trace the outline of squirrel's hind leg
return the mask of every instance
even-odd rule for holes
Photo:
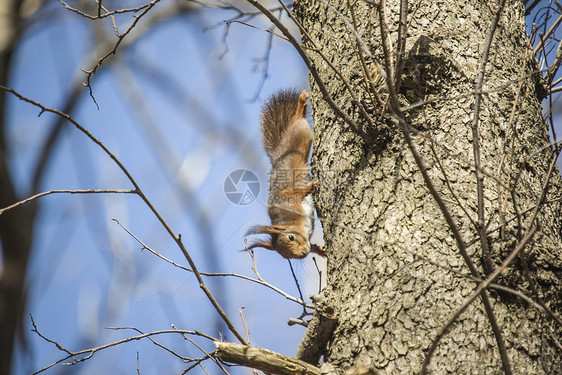
[[[304,90],[303,90],[300,95],[298,104],[296,112],[296,118],[298,119],[305,118],[306,116],[306,111],[308,95],[306,91]]]
[[[285,189],[280,192],[280,194],[288,195],[292,195],[295,194],[300,196],[303,197],[307,196],[315,191],[316,191],[317,187],[318,187],[319,183],[318,181],[313,181],[303,187],[296,187]]]

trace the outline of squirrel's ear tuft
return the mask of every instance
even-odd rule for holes
[[[270,235],[279,234],[280,232],[272,226],[255,225],[249,228],[245,235],[245,236],[259,234],[263,234]],[[271,237],[267,240],[263,240],[254,242],[248,246],[248,249],[252,249],[258,247],[267,248],[265,249],[274,250]]]
[[[261,225],[256,225],[251,227],[247,230],[247,231],[244,236],[246,236],[256,234],[263,234],[266,232],[262,229],[266,227]]]
[[[276,234],[280,234],[283,230],[284,232],[284,228],[276,226],[271,225],[269,226],[257,225],[249,228],[245,235],[246,236],[256,234],[269,234],[271,235]]]
[[[266,249],[270,250],[274,250],[273,247],[271,239],[269,240],[267,240],[255,242],[249,245],[248,248],[249,249],[253,249],[257,247],[265,248]]]

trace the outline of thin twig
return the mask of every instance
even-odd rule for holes
[[[510,139],[511,148],[509,154],[509,168],[507,175],[506,187],[503,201],[499,198],[499,212],[501,220],[503,221],[505,215],[504,208],[507,204],[508,198],[510,193],[509,188],[511,184],[512,173],[514,164],[515,144],[516,129],[515,128],[515,115],[518,108],[518,104],[524,81],[522,79],[519,83],[515,99],[514,99],[509,119],[506,128],[511,131],[511,141]],[[504,151],[498,169],[498,175],[502,175],[503,166],[506,154],[505,149],[508,143],[505,139],[507,139],[507,132],[504,141]],[[515,192],[515,183],[514,187],[511,191],[511,196],[514,196]],[[512,205],[516,206],[515,199]],[[517,207],[515,207],[515,208],[517,212]]]
[[[307,32],[293,15],[291,11],[286,6],[282,0],[278,0],[281,5],[282,5],[289,16],[298,27],[301,32],[313,45],[314,49],[326,63],[342,81],[351,97],[353,102],[360,112],[362,116],[372,130],[375,126],[371,117],[367,112],[365,107],[358,98],[356,94],[356,90],[352,87],[347,78],[342,74],[341,69],[338,69],[328,57],[323,53],[322,48],[317,45]],[[357,33],[341,13],[339,12],[328,4],[326,4],[338,14],[341,16],[346,24],[352,31],[356,35],[357,41],[363,43],[362,45],[366,47]]]
[[[465,215],[476,229],[478,228],[476,223],[470,214],[461,202],[454,190],[451,184],[445,169],[441,162],[441,158],[437,154],[433,141],[430,141],[429,145],[435,160],[445,180],[447,187],[453,198],[455,204],[461,208]],[[433,136],[431,139],[433,140]]]
[[[229,375],[229,373],[224,367],[215,357],[216,352],[210,353],[206,351],[198,344],[193,340],[183,333],[182,335],[185,339],[191,343],[207,356],[207,358],[211,359],[218,366],[223,370],[223,372]],[[176,330],[179,330],[173,325],[172,323],[172,327]],[[201,362],[203,361],[199,361],[199,363]]]
[[[388,27],[386,20],[386,4],[385,0],[380,0],[378,7],[380,33],[381,37],[381,42],[383,50],[385,68],[385,72],[384,76],[390,93],[389,98],[394,108],[399,110],[400,106],[394,84],[395,80],[394,69],[394,65],[392,62],[392,50],[390,44],[390,37]]]
[[[360,41],[356,39],[357,49],[357,54],[361,63],[362,73],[366,90],[369,95],[372,105],[376,104],[375,103],[375,99],[376,97],[376,102],[381,108],[385,105],[378,92],[374,82],[368,69],[366,63],[363,51],[363,48],[361,48]],[[351,14],[353,26],[354,30],[358,28],[358,24],[356,19],[355,10],[355,6],[352,2],[352,0],[347,0],[349,9]],[[381,110],[381,115],[383,113]],[[372,55],[369,56],[372,58]]]
[[[408,0],[400,0],[400,14],[399,18],[398,39],[398,45],[395,70],[396,74],[394,84],[396,88],[396,91],[400,92],[400,87],[402,75],[402,72],[405,60],[405,54],[407,31],[408,21],[407,23],[408,4]],[[421,4],[421,2],[417,4]]]
[[[509,223],[512,221],[519,219],[520,216],[525,215],[530,212],[534,210],[537,206],[538,205],[534,205],[519,213],[521,214],[518,215],[516,214],[509,219],[505,221],[504,225],[505,224]],[[503,224],[501,224],[496,227],[487,231],[487,235],[490,236],[489,235],[502,229],[503,225]],[[547,204],[560,202],[562,199],[562,197],[558,197],[544,202],[543,204]],[[480,240],[479,236],[477,236],[471,240],[467,242],[467,246],[470,246],[476,243]],[[520,228],[523,225],[519,225]]]
[[[243,275],[232,273],[215,273],[201,272],[200,270],[200,275],[208,277],[231,277],[243,279],[266,287],[274,291],[289,300],[305,307],[310,308],[314,308],[314,306],[305,302],[301,299],[292,296],[280,289],[262,279],[256,279]],[[194,272],[189,268],[181,265],[167,258],[150,247],[148,246],[128,229],[122,225],[119,221],[113,218],[112,220],[114,221],[141,245],[141,250],[147,250],[159,258],[176,267],[189,272]]]
[[[89,189],[85,190],[52,190],[36,194],[27,198],[17,202],[11,205],[0,209],[0,215],[7,211],[22,205],[39,198],[45,196],[53,194],[108,194],[112,193],[117,194],[135,194],[138,192],[134,190],[110,189]]]
[[[476,289],[473,293],[453,315],[442,329],[437,335],[427,353],[421,370],[421,374],[427,374],[427,368],[436,349],[440,341],[448,331],[449,331],[453,324],[459,317],[485,289],[489,287],[490,283],[498,277],[502,271],[504,271],[525,247],[537,231],[537,227],[535,226],[530,229],[526,235],[510,254],[508,256],[499,267],[494,270]]]
[[[295,273],[290,259],[287,259],[288,262],[290,267],[291,272],[297,288],[301,300],[304,300],[298,280]],[[303,313],[301,316],[301,317],[306,315],[308,313],[305,306],[303,306]]]
[[[360,128],[357,123],[346,114],[342,110],[333,100],[322,80],[316,68],[302,47],[295,38],[283,24],[264,6],[258,0],[245,0],[252,5],[265,15],[289,40],[290,42],[295,48],[309,69],[310,72],[318,86],[319,89],[323,95],[323,99],[327,102],[337,116],[344,120],[367,144],[368,141],[368,137],[365,131]]]
[[[136,193],[139,196],[169,234],[174,240],[189,264],[198,282],[200,287],[229,329],[242,344],[247,345],[244,339],[233,325],[220,305],[208,288],[181,239],[181,234],[176,235],[175,233],[141,189],[126,167],[122,163],[100,140],[95,137],[85,128],[81,125],[69,115],[53,108],[48,108],[40,103],[26,97],[17,92],[13,89],[0,85],[0,89],[9,92],[20,99],[41,109],[40,115],[45,112],[49,112],[55,114],[64,118],[68,121],[84,134],[107,154],[124,174],[133,186]]]
[[[260,281],[264,281],[264,280],[259,273],[257,267],[255,259],[254,251],[253,249],[249,249],[247,245],[247,240],[245,237],[244,241],[245,245],[245,249],[249,254],[252,260],[253,266],[252,264],[252,269]]]
[[[547,306],[538,296],[536,301],[521,291],[499,284],[491,282],[488,287],[510,294],[519,298],[535,308],[540,312],[544,313],[549,316],[562,328],[562,318],[560,317]],[[419,261],[426,262],[435,266],[476,282],[479,284],[485,281],[484,279],[478,278],[472,275],[461,272],[450,267],[439,263],[430,259],[413,253],[415,260],[409,264],[410,266]]]
[[[30,314],[32,325],[32,332],[34,332],[44,340],[53,344],[61,351],[68,355],[32,373],[32,375],[41,373],[54,366],[72,358],[72,362],[66,363],[71,365],[88,360],[97,352],[128,342],[139,340],[157,335],[175,333],[185,335],[193,335],[203,337],[212,341],[216,341],[216,339],[211,336],[202,333],[198,331],[176,330],[162,330],[139,334],[140,335],[133,336],[96,347],[76,351],[72,351],[65,348],[57,342],[49,339],[40,333],[31,315]],[[133,329],[129,327],[120,327],[116,328],[108,327],[108,329]]]
[[[93,20],[101,19],[113,16],[117,14],[132,13],[136,13],[150,6],[150,4],[145,4],[141,6],[134,8],[117,9],[112,11],[109,11],[102,6],[100,1],[98,5],[97,14],[95,15],[91,15],[78,9],[71,6],[67,3],[61,0],[57,1],[64,6],[68,10],[88,19]],[[106,12],[102,14],[101,12],[102,8]]]
[[[142,7],[138,9],[143,11],[138,15],[133,16],[133,21],[129,27],[123,33],[119,33],[116,28],[115,23],[114,26],[116,34],[118,39],[112,49],[99,59],[96,65],[90,70],[81,69],[86,74],[86,81],[85,86],[88,88],[90,96],[98,108],[99,110],[99,106],[95,99],[91,85],[91,78],[97,71],[108,57],[115,54],[120,45],[123,40],[135,27],[142,17],[148,13],[160,0],[152,0],[151,2]],[[61,0],[58,2],[62,2]]]
[[[244,327],[248,344],[250,345],[250,332],[246,324],[243,313],[244,306],[241,306],[239,309],[239,313]]]
[[[480,138],[478,129],[480,112],[481,94],[475,94],[473,112],[472,133],[472,137],[474,160],[477,188],[477,217],[478,232],[480,236],[482,253],[485,268],[488,272],[492,271],[494,266],[490,256],[488,241],[486,236],[485,219],[484,194],[484,177],[481,171],[480,146]],[[479,68],[476,83],[474,89],[474,93],[479,93],[482,88],[491,45],[499,20],[501,14],[505,4],[506,0],[501,0],[498,9],[491,24],[484,45],[484,49],[479,64]],[[505,352],[501,351],[505,374],[511,373],[511,369]]]
[[[535,55],[539,53],[542,49],[544,49],[545,42],[550,36],[554,31],[556,31],[559,25],[562,20],[562,15],[560,15],[549,29],[541,38],[538,45],[534,47],[533,51]]]
[[[269,29],[262,28],[248,23],[243,21],[237,20],[233,20],[231,21],[225,21],[224,20],[225,24],[229,25],[233,23],[238,23],[248,27],[263,31],[264,31],[283,40],[288,41],[289,41],[289,39],[281,35],[276,33]],[[304,47],[302,48],[307,48],[305,47]]]
[[[403,112],[408,112],[415,109],[431,103],[443,102],[456,100],[471,97],[477,94],[490,94],[504,91],[509,88],[515,83],[531,78],[536,75],[548,71],[544,69],[542,70],[536,70],[529,73],[518,78],[513,79],[506,83],[493,88],[477,91],[469,91],[464,93],[453,95],[448,95],[444,96],[440,95],[431,96],[428,98],[409,105],[401,108]],[[562,83],[562,77],[561,80]]]

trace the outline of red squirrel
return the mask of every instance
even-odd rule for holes
[[[252,243],[248,249],[260,247],[276,251],[284,258],[304,258],[311,252],[324,256],[322,247],[310,244],[314,222],[314,206],[311,194],[318,186],[318,181],[310,181],[308,161],[313,134],[306,118],[307,102],[308,94],[303,90],[300,94],[296,91],[282,91],[272,96],[262,110],[260,128],[264,146],[272,165],[269,190],[268,211],[271,222],[269,226],[257,225],[250,228],[245,235],[262,234],[270,235],[269,239]]]

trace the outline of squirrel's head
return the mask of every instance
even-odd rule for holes
[[[266,234],[270,236],[269,240],[264,240],[252,243],[248,248],[251,249],[258,247],[260,247],[276,251],[283,257],[287,259],[301,259],[307,256],[310,251],[310,245],[309,241],[297,227],[284,225],[276,225],[264,226],[258,225],[250,228],[246,234],[246,235],[259,234]]]

